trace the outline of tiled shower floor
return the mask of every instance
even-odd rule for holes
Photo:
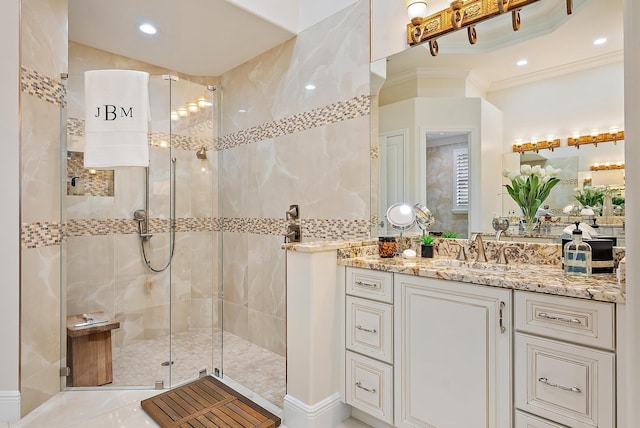
[[[208,373],[212,373],[215,368],[222,368],[224,377],[233,380],[249,390],[282,409],[286,385],[285,373],[286,369],[286,358],[225,331],[223,341],[220,331],[208,329],[193,329],[173,334],[171,338],[171,360],[174,362],[170,369],[161,363],[169,361],[169,337],[140,340],[113,350],[113,383],[108,387],[153,387],[156,381],[163,381],[165,388],[178,385],[186,381],[197,378],[199,370],[206,368]]]

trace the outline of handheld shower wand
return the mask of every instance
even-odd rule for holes
[[[176,158],[171,158],[172,166],[172,185],[170,191],[170,238],[171,246],[169,259],[165,266],[159,269],[152,267],[151,263],[147,256],[144,243],[150,240],[153,234],[149,233],[149,228],[148,211],[144,209],[139,209],[134,212],[133,216],[134,220],[138,222],[138,230],[140,238],[141,248],[143,259],[148,268],[152,271],[158,273],[167,269],[171,264],[173,258],[175,247],[175,213],[176,202],[175,187],[176,173]],[[149,181],[149,171],[147,166],[146,190],[147,198],[147,205],[148,207]]]

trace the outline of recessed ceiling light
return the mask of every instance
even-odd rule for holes
[[[245,113],[248,111],[245,109],[239,109],[238,112],[241,113]]]
[[[607,39],[603,37],[601,38],[597,38],[599,39],[594,40],[593,44],[597,46],[606,43]]]
[[[140,31],[141,31],[146,34],[156,34],[157,32],[156,28],[152,25],[148,23],[144,23],[139,26]]]
[[[309,90],[313,90],[316,89],[316,86],[312,84],[307,84],[305,87],[305,89]]]
[[[528,64],[528,60],[524,59],[522,59],[516,62],[517,66],[523,66]]]

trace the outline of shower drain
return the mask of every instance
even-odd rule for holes
[[[174,364],[174,362],[172,361],[165,361],[161,363],[161,366],[169,366]]]

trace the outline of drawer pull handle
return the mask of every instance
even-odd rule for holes
[[[500,300],[499,309],[499,325],[501,333],[505,333],[506,329],[504,325],[504,314],[505,302],[501,301]]]
[[[556,384],[550,383],[547,378],[542,377],[538,379],[538,381],[551,387],[557,388],[562,390],[567,391],[578,393],[582,392],[580,388],[573,386],[575,387],[567,387]]]
[[[362,331],[370,333],[377,333],[377,330],[375,329],[368,329],[360,325],[356,325],[355,328]]]
[[[374,288],[379,288],[377,284],[375,284],[364,282],[360,280],[358,280],[354,283],[357,285],[365,287]]]
[[[376,394],[376,390],[375,388],[371,388],[371,389],[364,386],[359,381],[355,383],[355,385],[356,387],[370,393]]]
[[[545,312],[541,312],[537,314],[539,317],[551,320],[555,320],[563,322],[576,324],[580,324],[582,323],[580,319],[574,318],[567,318],[550,315]]]

